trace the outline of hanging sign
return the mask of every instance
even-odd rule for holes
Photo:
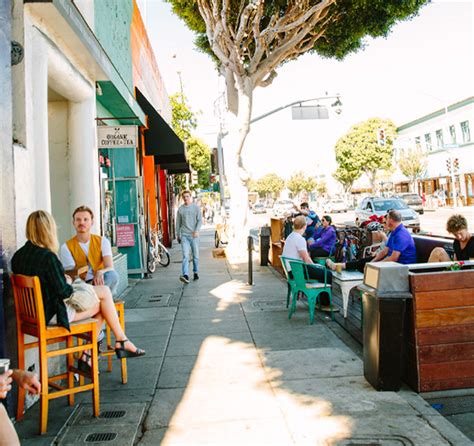
[[[135,246],[135,239],[134,224],[116,224],[116,243],[117,247],[131,247]]]
[[[137,134],[137,126],[133,125],[125,125],[121,126],[97,126],[98,143],[98,147],[103,149],[106,148],[113,148],[136,147],[138,139]]]

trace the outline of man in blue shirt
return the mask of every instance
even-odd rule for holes
[[[388,229],[391,231],[385,248],[378,253],[376,257],[372,260],[373,262],[384,261],[391,261],[403,264],[411,264],[416,263],[416,249],[413,238],[406,228],[402,225],[402,217],[399,211],[395,210],[392,210],[388,212],[386,219]]]

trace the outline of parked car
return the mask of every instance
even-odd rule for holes
[[[348,207],[344,200],[340,199],[333,199],[331,200],[330,200],[324,204],[323,209],[325,213],[330,213],[347,212],[348,208]]]
[[[290,200],[278,200],[274,203],[273,210],[274,214],[278,216],[287,214],[291,212],[294,208],[294,203]]]
[[[388,211],[393,209],[400,211],[402,218],[402,223],[407,227],[412,228],[413,232],[419,232],[420,228],[420,221],[417,212],[410,208],[405,201],[398,198],[365,197],[362,201],[359,206],[355,211],[356,221],[357,225],[368,219],[371,215],[384,216]]]
[[[264,214],[268,211],[267,210],[263,203],[256,203],[253,207],[252,212],[255,214]]]
[[[399,198],[404,200],[408,205],[411,208],[420,214],[424,214],[423,203],[421,198],[418,194],[414,193],[400,193],[393,197],[395,198]]]

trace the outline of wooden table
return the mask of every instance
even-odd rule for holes
[[[343,310],[344,318],[347,318],[347,314],[350,290],[354,287],[363,283],[364,274],[358,271],[350,271],[344,270],[341,272],[332,271],[332,278],[333,276],[332,282],[333,292],[338,292],[339,290],[342,298],[343,304]]]

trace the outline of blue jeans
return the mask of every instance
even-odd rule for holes
[[[115,270],[111,270],[104,273],[104,284],[109,287],[111,291],[113,296],[115,296],[117,289],[119,281],[119,277],[116,271]]]
[[[190,251],[192,251],[193,259],[193,272],[198,274],[199,270],[199,237],[192,237],[192,235],[187,235],[183,234],[181,237],[181,245],[183,258],[182,263],[182,274],[188,276],[189,276],[189,269]]]

